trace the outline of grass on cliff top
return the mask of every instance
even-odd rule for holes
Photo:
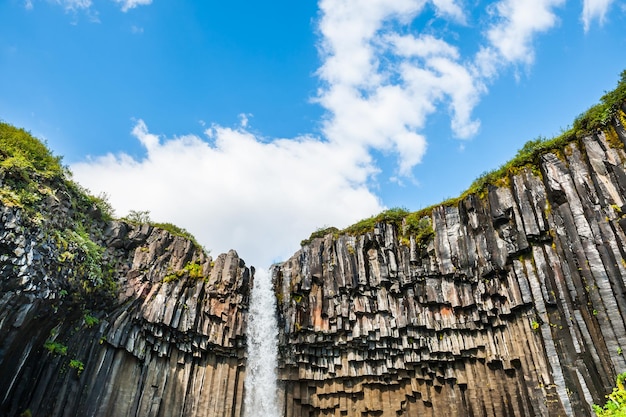
[[[613,119],[625,113],[623,107],[626,102],[626,69],[621,74],[617,87],[613,90],[604,94],[599,103],[593,106],[575,119],[572,127],[559,135],[550,139],[541,137],[527,142],[523,146],[511,160],[495,170],[485,173],[475,180],[470,186],[454,203],[470,194],[483,194],[489,185],[496,185],[510,175],[517,173],[521,168],[528,167],[534,170],[538,170],[541,156],[547,153],[562,150],[567,144],[601,130],[613,129],[610,125]]]
[[[146,210],[142,211],[135,210],[131,210],[128,215],[120,219],[129,223],[137,225],[140,224],[148,224],[154,227],[165,230],[174,236],[179,236],[191,241],[196,247],[207,253],[210,252],[202,246],[192,234],[185,229],[168,222],[162,223],[154,222],[150,217],[150,211]]]
[[[31,173],[35,173],[45,178],[51,178],[56,176],[60,176],[63,172],[63,167],[61,163],[61,157],[54,156],[49,150],[44,143],[35,138],[28,132],[23,129],[19,129],[0,121],[0,169],[5,173],[11,170],[27,177]]]
[[[511,160],[498,168],[483,174],[473,182],[468,189],[459,196],[414,212],[410,212],[403,208],[393,208],[371,217],[360,221],[342,230],[333,227],[316,230],[309,238],[302,241],[301,245],[309,244],[312,239],[331,233],[335,236],[343,234],[357,235],[373,231],[376,224],[382,222],[394,224],[399,227],[405,218],[406,234],[413,234],[423,239],[430,236],[432,229],[423,223],[423,218],[431,215],[433,209],[442,206],[454,206],[468,196],[474,194],[484,198],[489,185],[505,185],[510,175],[513,175],[525,168],[529,168],[535,172],[539,171],[540,157],[546,153],[562,151],[567,144],[601,130],[605,131],[612,130],[611,121],[616,117],[626,122],[626,115],[624,107],[626,103],[626,69],[621,74],[616,88],[602,96],[600,102],[576,118],[571,128],[556,137],[550,138],[541,137],[527,142],[523,146]],[[616,144],[623,146],[618,140]]]

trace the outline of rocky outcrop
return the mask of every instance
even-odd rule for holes
[[[422,220],[435,232],[426,238],[407,232],[407,226],[379,222],[371,232],[355,236],[330,234],[312,240],[286,262],[272,269],[279,304],[282,394],[285,417],[309,415],[352,416],[590,416],[592,403],[604,403],[604,395],[611,391],[616,373],[626,371],[626,259],[626,177],[624,145],[626,132],[618,120],[607,134],[598,132],[541,157],[539,167],[520,169],[480,196],[471,194],[453,206],[438,206]]]
[[[211,258],[187,239],[148,225],[135,225],[121,221],[107,222],[91,218],[78,223],[91,225],[90,233],[70,225],[74,223],[72,204],[62,204],[75,198],[59,192],[47,205],[43,223],[33,223],[32,214],[19,207],[0,205],[0,376],[0,416],[240,416],[243,405],[243,384],[245,372],[245,328],[251,273],[234,251]],[[107,291],[95,291],[103,286],[103,280],[111,284]],[[97,268],[90,263],[96,254],[98,263]]]

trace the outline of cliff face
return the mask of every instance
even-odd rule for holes
[[[273,277],[279,302],[282,394],[286,417],[306,415],[363,416],[590,416],[592,403],[604,403],[604,395],[611,391],[616,373],[626,369],[622,348],[626,348],[626,216],[626,154],[623,149],[626,132],[618,120],[605,134],[590,135],[557,152],[542,155],[539,170],[521,169],[482,196],[470,195],[451,207],[439,206],[421,221],[435,233],[419,234],[407,232],[407,226],[379,222],[370,232],[355,236],[330,234],[313,239],[289,260],[273,269]]]
[[[60,179],[42,180],[39,189],[28,191],[36,209],[20,204],[25,199],[9,198],[9,190],[27,190],[22,179],[15,183],[6,172],[0,178],[4,191],[0,212],[0,416],[240,416],[242,410],[245,345],[245,328],[251,272],[233,250],[213,260],[189,240],[152,226],[104,220],[99,209],[84,202],[85,197]]]
[[[556,147],[526,167],[519,166],[483,191],[425,212],[311,239],[291,258],[271,270],[278,305],[280,397],[285,417],[300,416],[589,416],[592,403],[603,403],[617,373],[626,371],[626,199],[625,106],[615,119],[600,132]],[[32,136],[0,124],[0,416],[213,416],[242,417],[243,412],[248,302],[254,274],[234,251],[211,258],[179,229],[109,219],[102,201],[87,195],[65,175],[59,163]]]

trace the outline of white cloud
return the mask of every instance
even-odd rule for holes
[[[475,80],[463,62],[456,47],[432,35],[419,35],[401,33],[402,28],[422,11],[427,2],[422,0],[403,0],[391,2],[384,0],[352,0],[336,1],[322,0],[320,4],[322,15],[319,27],[323,36],[320,46],[323,64],[318,73],[324,84],[317,99],[332,115],[324,124],[324,132],[328,139],[339,143],[358,143],[365,147],[397,151],[399,174],[410,177],[412,169],[421,160],[426,148],[426,140],[420,132],[428,115],[434,112],[440,103],[447,103],[451,111],[453,132],[459,137],[466,138],[476,133],[479,124],[471,119],[471,112],[484,88],[479,80]],[[438,13],[460,21],[465,19],[463,12],[455,2],[450,0],[432,1]]]
[[[142,5],[150,5],[152,2],[152,0],[114,0],[116,3],[121,4],[121,10],[124,12]]]
[[[548,30],[555,26],[558,21],[554,9],[564,4],[565,0],[500,0],[489,9],[495,21],[487,30],[486,35],[489,45],[481,50],[477,57],[477,65],[484,75],[494,76],[498,65],[517,64],[531,65],[534,61],[534,52],[533,41],[537,34]]]
[[[244,129],[248,127],[249,121],[249,117],[252,117],[253,115],[249,113],[248,114],[244,113],[240,113],[242,114],[239,114],[240,123],[240,127],[244,128]]]
[[[583,7],[582,18],[585,32],[587,32],[592,24],[593,20],[597,20],[601,26],[604,22],[606,13],[612,4],[614,0],[583,0]]]
[[[317,228],[326,225],[343,226],[383,210],[379,200],[365,185],[373,171],[367,153],[309,137],[302,137],[291,140],[281,139],[265,144],[243,129],[236,130],[215,126],[207,131],[211,143],[192,135],[166,139],[150,133],[144,122],[140,119],[133,129],[133,134],[146,148],[146,159],[138,160],[126,155],[108,155],[72,165],[71,169],[79,182],[95,192],[106,192],[120,216],[131,210],[150,210],[153,220],[172,222],[189,230],[216,255],[233,248],[249,263],[267,267],[271,261],[287,259],[297,248],[299,241]]]
[[[466,23],[466,18],[464,13],[460,6],[453,0],[432,0],[438,12],[443,16],[448,16],[460,23]]]
[[[492,5],[482,45],[475,45],[476,55],[465,57],[455,40],[413,29],[412,22],[430,4],[437,19],[450,19],[452,23],[465,24],[468,17],[457,0],[320,0],[319,48],[322,65],[317,72],[321,84],[316,99],[327,111],[322,127],[323,138],[305,136],[292,139],[259,139],[247,130],[251,115],[242,113],[237,129],[214,126],[207,130],[208,141],[195,136],[163,138],[150,132],[142,120],[137,121],[132,132],[146,150],[145,158],[138,160],[124,154],[103,156],[71,166],[77,179],[96,193],[106,192],[121,216],[132,210],[150,210],[156,221],[171,221],[191,231],[209,248],[218,253],[234,248],[249,262],[266,267],[271,261],[286,259],[297,247],[297,242],[319,227],[327,225],[343,226],[381,210],[382,204],[368,185],[379,172],[370,151],[394,152],[398,156],[397,171],[389,174],[391,180],[401,185],[406,178],[415,184],[412,171],[426,153],[427,141],[423,131],[428,117],[442,107],[447,108],[452,132],[459,138],[470,138],[479,130],[479,122],[471,116],[487,86],[502,70],[512,65],[532,65],[534,58],[534,42],[537,35],[554,27],[558,21],[555,11],[565,0],[500,0]],[[114,0],[125,10],[151,1]]]

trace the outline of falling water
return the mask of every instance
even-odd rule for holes
[[[278,348],[277,343],[278,330],[275,313],[276,309],[276,303],[271,281],[271,277],[267,270],[256,269],[250,303],[247,330],[248,345],[247,350],[247,373],[245,383],[245,417],[280,417],[277,399],[277,380],[276,373]]]

